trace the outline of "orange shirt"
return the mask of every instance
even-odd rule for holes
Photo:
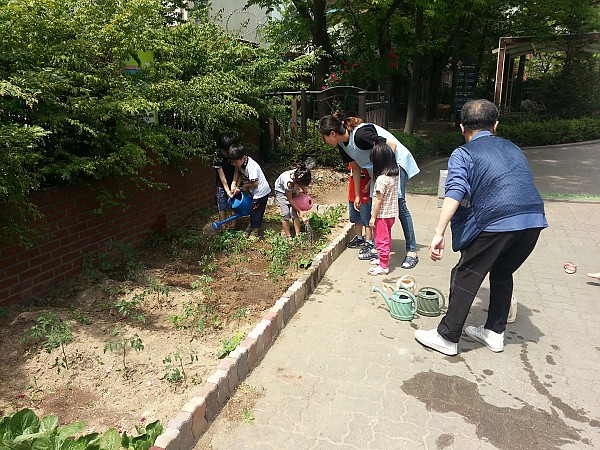
[[[360,182],[361,204],[368,204],[370,200],[370,177],[367,169],[362,168],[360,176]],[[351,166],[349,163],[348,168],[349,172],[349,179],[348,200],[353,202],[355,198],[354,184],[354,180],[352,174]]]

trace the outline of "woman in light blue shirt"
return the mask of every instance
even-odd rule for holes
[[[360,173],[359,167],[367,169],[372,177],[372,165],[370,159],[370,152],[373,147],[377,137],[383,137],[394,152],[400,171],[400,179],[398,189],[398,195],[399,217],[404,233],[406,245],[406,257],[401,267],[405,269],[413,269],[419,261],[417,253],[416,240],[411,216],[406,204],[405,195],[406,180],[419,173],[419,169],[410,151],[404,146],[388,131],[376,125],[363,123],[360,118],[352,117],[342,121],[333,116],[324,116],[320,122],[320,131],[326,144],[333,146],[337,146],[344,161],[356,164],[356,169],[353,173]],[[360,207],[360,195],[356,201]],[[360,186],[356,179],[355,186]]]

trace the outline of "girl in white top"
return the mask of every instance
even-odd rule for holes
[[[300,218],[304,218],[305,212],[300,209],[295,201],[295,197],[301,193],[307,193],[307,188],[311,181],[311,172],[304,164],[296,169],[285,171],[277,178],[274,185],[277,201],[281,211],[282,217],[282,228],[287,237],[291,239],[290,218],[293,222],[296,236],[300,235]]]
[[[387,143],[385,138],[379,137],[376,141],[370,153],[370,159],[373,164],[374,187],[373,189],[371,219],[369,225],[374,229],[374,240],[378,255],[377,259],[371,260],[370,264],[376,266],[369,269],[368,275],[387,275],[389,271],[389,261],[391,245],[391,231],[398,213],[397,193],[399,181],[399,169],[393,151]]]

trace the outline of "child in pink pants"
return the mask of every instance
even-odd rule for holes
[[[389,271],[389,261],[391,245],[391,231],[398,213],[398,202],[397,197],[399,177],[399,169],[393,151],[387,144],[385,138],[379,137],[370,153],[370,158],[373,165],[373,172],[374,186],[372,200],[372,208],[370,226],[374,226],[374,239],[376,248],[378,252],[378,258],[369,263],[375,266],[369,269],[368,275],[387,275]]]

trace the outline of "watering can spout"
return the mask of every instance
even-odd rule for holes
[[[380,293],[383,298],[388,306],[389,307],[391,307],[391,303],[389,297],[378,287],[374,286],[373,288],[372,286],[372,292],[376,292]]]

